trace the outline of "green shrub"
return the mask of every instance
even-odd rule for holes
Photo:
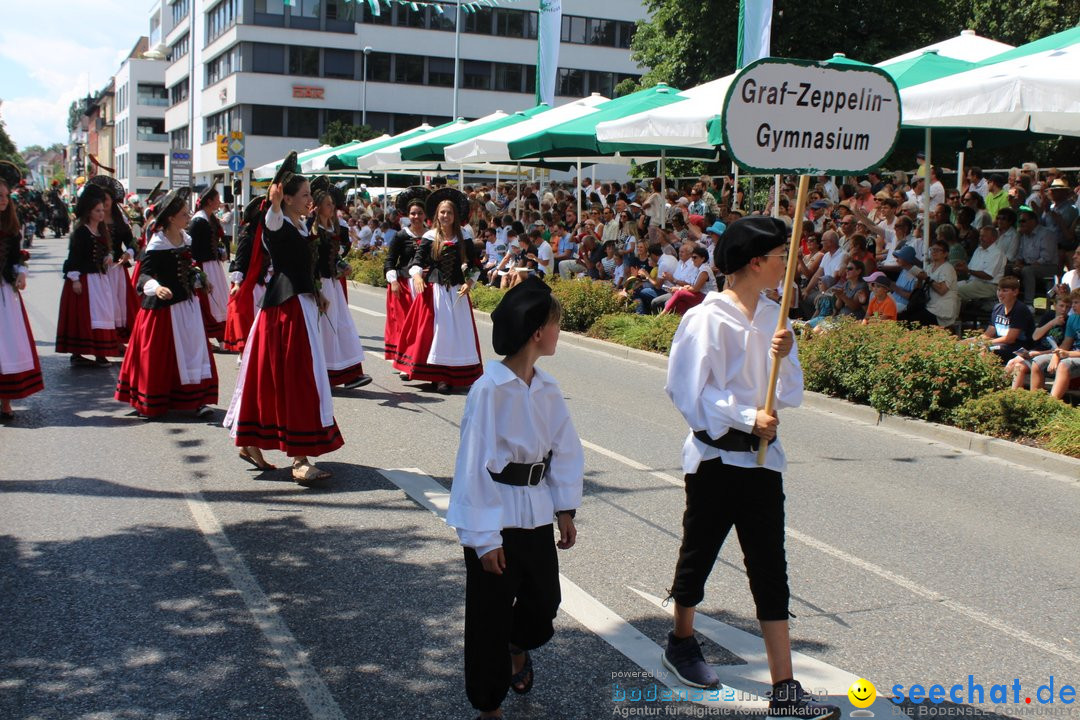
[[[502,289],[494,288],[478,284],[474,286],[470,292],[473,305],[476,310],[490,313],[498,304],[506,291]]]
[[[1007,378],[997,357],[960,343],[942,328],[912,328],[896,323],[874,323],[864,326],[848,321],[820,335],[804,335],[800,347],[800,360],[803,366],[807,389],[845,398],[857,402],[867,402],[880,412],[909,416],[931,421],[950,422],[955,410],[968,399],[981,397],[1007,386]]]
[[[1044,426],[1038,437],[1043,447],[1050,451],[1080,458],[1080,410],[1068,406],[1065,411],[1060,413]]]
[[[562,311],[561,329],[571,331],[582,332],[587,330],[600,316],[615,313],[629,311],[629,301],[615,294],[609,284],[588,279],[576,279],[564,281],[553,280],[551,284],[553,295],[561,302]]]
[[[602,315],[589,329],[587,334],[592,337],[607,340],[630,347],[669,355],[672,340],[681,320],[680,315],[641,315],[624,313]]]
[[[354,256],[350,255],[348,259],[351,269],[350,277],[354,282],[385,288],[388,284],[385,279],[385,272],[383,268],[383,257],[379,255],[373,256]]]
[[[981,397],[969,399],[954,412],[954,422],[959,428],[1007,439],[1030,438],[1036,437],[1063,413],[1075,412],[1067,405],[1043,391],[1032,392],[1020,389],[1007,389]]]

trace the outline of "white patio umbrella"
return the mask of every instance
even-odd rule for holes
[[[969,29],[961,32],[959,36],[928,45],[880,62],[879,67],[918,57],[926,52],[935,51],[938,55],[971,62],[980,62],[1006,51],[1013,49],[1011,45],[977,35],[974,30]]]
[[[596,130],[597,140],[603,142],[676,146],[705,149],[714,147],[709,142],[708,122],[722,113],[724,101],[728,89],[736,74],[732,74],[677,93],[684,101],[598,124]]]

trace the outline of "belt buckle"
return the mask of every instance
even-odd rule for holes
[[[546,473],[546,467],[544,462],[540,461],[531,464],[529,469],[528,484],[530,486],[538,485],[544,477]],[[535,472],[539,469],[538,473]]]

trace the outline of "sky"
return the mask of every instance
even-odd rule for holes
[[[37,144],[46,147],[56,142],[66,143],[68,136],[66,125],[68,108],[71,102],[103,88],[141,36],[149,33],[150,0],[31,0],[23,2],[3,1],[3,20],[0,24],[0,113],[9,135],[18,149]]]

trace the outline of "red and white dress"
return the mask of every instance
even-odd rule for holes
[[[116,324],[116,305],[111,283],[106,273],[111,263],[112,248],[103,236],[93,234],[86,225],[79,225],[70,236],[68,257],[64,264],[65,281],[61,296],[55,348],[56,353],[89,354],[94,356],[115,357],[122,355]],[[81,281],[82,293],[76,294],[72,288],[75,281]]]
[[[159,416],[170,410],[196,410],[204,405],[216,404],[218,397],[218,376],[203,323],[201,309],[196,294],[199,273],[192,256],[189,236],[184,233],[184,246],[176,247],[161,233],[156,233],[146,247],[140,265],[139,289],[144,301],[136,317],[128,348],[121,367],[115,400],[128,403],[144,416]],[[156,291],[163,285],[174,295],[168,300],[157,298]]]
[[[0,236],[0,399],[12,400],[26,397],[43,390],[43,379],[33,336],[21,295],[15,286],[18,276],[28,273],[23,261],[20,235]]]
[[[119,339],[124,342],[130,337],[140,303],[129,269],[137,251],[132,231],[123,213],[118,213],[110,227],[113,249],[113,263],[108,269],[106,273],[110,283],[114,307],[114,319]]]
[[[191,237],[191,249],[196,262],[206,275],[209,288],[202,289],[199,293],[199,299],[207,335],[218,340],[224,340],[229,299],[229,284],[226,277],[227,248],[223,245],[224,231],[218,219],[204,210],[199,210],[193,217],[188,227],[188,231]]]
[[[298,227],[282,214],[271,209],[266,214],[263,230],[274,270],[244,348],[237,384],[224,423],[237,445],[281,450],[291,457],[321,455],[339,448],[344,441],[334,418],[331,390],[323,347],[319,337],[319,314],[316,300],[315,263],[317,250],[303,223]]]
[[[241,228],[234,256],[230,265],[229,281],[240,285],[238,292],[229,295],[223,348],[232,352],[242,352],[256,315],[256,309],[260,304],[265,293],[270,271],[269,255],[265,248],[261,215]]]
[[[385,278],[388,284],[386,298],[386,319],[384,329],[385,359],[394,361],[397,355],[398,341],[413,299],[413,290],[408,271],[409,265],[415,255],[417,246],[422,236],[415,235],[410,228],[406,227],[397,232],[389,244],[384,265]],[[389,287],[394,281],[398,282],[400,291],[395,293]]]
[[[315,221],[308,230],[318,236],[318,260],[316,268],[321,282],[321,293],[329,304],[327,310],[319,315],[319,333],[325,357],[331,386],[344,385],[364,375],[363,368],[364,351],[340,280],[343,269],[339,267],[340,253],[340,236],[336,228],[324,228]]]
[[[394,364],[395,369],[408,373],[411,379],[445,383],[451,386],[469,386],[479,378],[483,371],[478,338],[470,297],[457,294],[466,279],[465,272],[478,269],[480,264],[471,239],[455,239],[444,244],[439,258],[433,258],[435,230],[430,230],[423,236],[409,269],[410,277],[425,276],[426,285],[423,293],[413,299],[400,334]]]

